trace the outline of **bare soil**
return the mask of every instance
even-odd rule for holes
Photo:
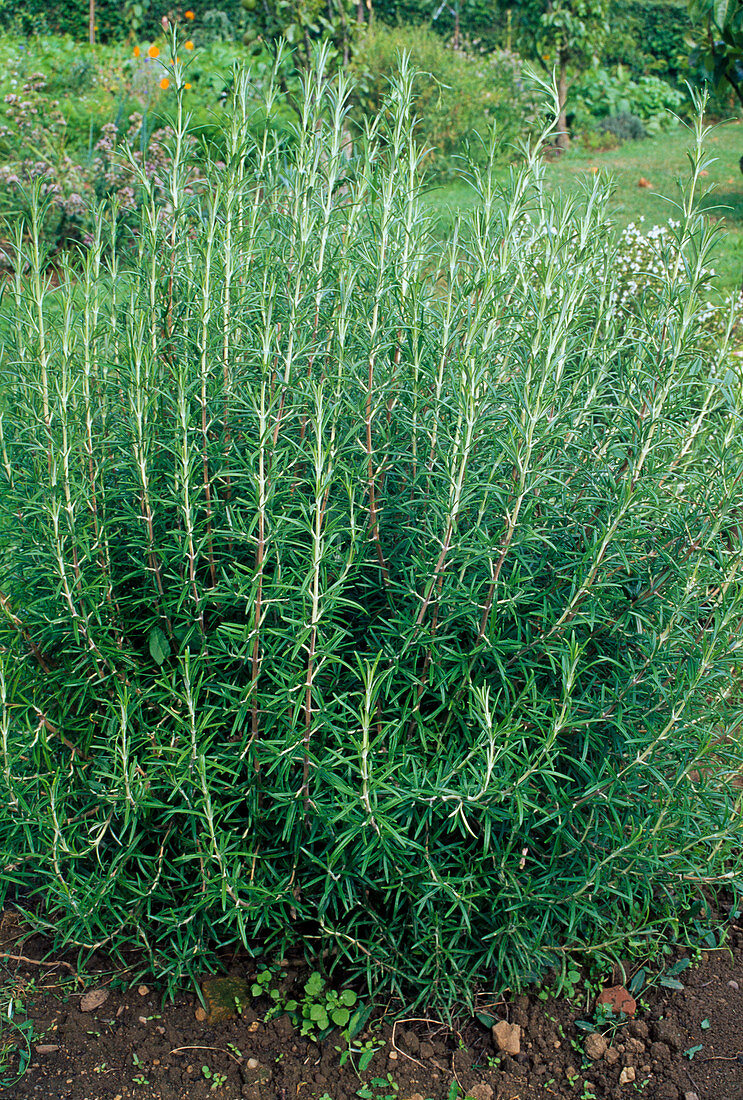
[[[14,1021],[29,1040],[30,1060],[22,1079],[0,1091],[3,1097],[55,1100],[430,1100],[451,1100],[471,1096],[478,1100],[541,1100],[644,1097],[661,1100],[743,1100],[743,924],[732,919],[723,948],[700,952],[680,975],[684,988],[676,990],[655,984],[639,994],[635,1016],[601,1027],[602,1039],[589,1041],[575,1022],[592,1018],[596,992],[554,998],[538,991],[482,1006],[493,1017],[520,1026],[520,1053],[501,1053],[489,1028],[475,1018],[461,1016],[454,1026],[423,1015],[395,1020],[395,1005],[379,1006],[356,1043],[370,1040],[377,1050],[369,1066],[359,1074],[349,1058],[341,1065],[342,1041],[336,1031],[320,1044],[301,1036],[286,1014],[265,1021],[271,1003],[267,997],[234,1000],[228,1019],[212,1019],[219,1011],[207,997],[208,1014],[194,990],[163,1006],[157,990],[140,984],[128,989],[127,973],[112,971],[110,960],[96,960],[78,977],[73,954],[53,961],[43,940],[25,930],[17,914],[10,907],[0,912],[0,1024],[12,999]],[[0,1079],[10,1082],[15,1077],[24,1043],[15,1027],[0,1032]],[[301,959],[287,959],[282,968],[286,988],[300,988],[309,972]],[[225,969],[239,983],[255,979],[256,965],[253,959],[233,957]],[[606,976],[605,987],[617,981],[618,974]]]

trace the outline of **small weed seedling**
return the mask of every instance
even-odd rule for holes
[[[358,1076],[368,1068],[375,1054],[384,1046],[384,1042],[376,1041],[372,1038],[356,1043],[348,1037],[348,1031],[343,1031],[343,1036],[347,1043],[347,1047],[336,1046],[335,1050],[339,1053],[339,1063],[341,1067],[350,1062]]]
[[[286,1003],[286,1009],[290,1014],[295,1013],[300,1019],[300,1031],[303,1036],[322,1038],[330,1032],[334,1026],[344,1027],[349,1023],[351,1016],[350,1010],[356,1003],[356,994],[351,990],[345,989],[340,992],[327,988],[326,981],[319,972],[313,972],[304,986],[304,997],[300,1003],[291,1000]]]
[[[311,973],[303,988],[304,995],[301,999],[287,998],[276,980],[275,968],[260,971],[251,987],[251,992],[254,997],[266,995],[274,1002],[266,1015],[266,1021],[285,1011],[300,1029],[301,1035],[320,1042],[336,1027],[345,1028],[351,1020],[351,1010],[357,1003],[357,994],[349,989],[336,990],[328,987],[325,978],[317,971]]]
[[[600,1032],[606,1036],[613,1037],[617,1031],[626,1025],[628,1018],[623,1012],[615,1013],[610,1004],[601,1003],[596,1005],[592,1018],[588,1020],[576,1020],[575,1026],[581,1031],[589,1033]],[[571,1046],[578,1049],[575,1041],[571,1039]]]
[[[219,1073],[213,1073],[208,1065],[202,1065],[202,1075],[210,1084],[210,1091],[216,1091],[225,1085],[227,1080],[226,1075]]]
[[[276,975],[277,967],[273,967],[264,969],[257,974],[256,979],[251,986],[251,993],[253,997],[268,996],[274,1003],[267,1013],[265,1018],[266,1022],[284,1011],[288,1011],[287,1006],[289,1002],[285,1002],[282,991],[278,986]]]
[[[368,1084],[357,1090],[356,1095],[363,1100],[397,1100],[397,1095],[399,1087],[389,1072],[385,1078],[378,1077],[372,1078]]]
[[[17,986],[0,991],[0,1078],[0,1089],[9,1089],[22,1079],[27,1069],[31,1057],[32,1043],[36,1038],[33,1021],[26,1017],[24,1000]],[[29,992],[29,985],[22,992]]]
[[[358,1077],[368,1068],[375,1054],[385,1046],[384,1041],[370,1036],[362,1040],[358,1038],[371,1015],[372,1007],[358,1004],[350,1018],[347,1025],[341,1032],[341,1037],[346,1046],[336,1045],[335,1049],[339,1055],[339,1063],[341,1068],[349,1062]]]

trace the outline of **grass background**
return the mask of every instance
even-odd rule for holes
[[[576,146],[558,159],[549,161],[546,166],[546,179],[548,187],[569,193],[598,170],[610,176],[615,185],[612,208],[618,230],[643,218],[647,226],[664,223],[676,216],[672,203],[679,195],[679,181],[685,182],[689,172],[687,153],[693,137],[687,128],[680,125],[671,131],[636,142],[628,142],[616,149],[605,152],[587,152]],[[720,289],[731,290],[740,287],[743,280],[743,176],[738,165],[743,152],[743,123],[735,120],[721,124],[709,138],[708,154],[713,159],[704,182],[709,190],[704,204],[712,218],[723,220],[727,235],[715,258]],[[437,214],[439,232],[446,236],[457,213],[473,206],[475,198],[465,183],[457,182],[432,188],[425,197],[430,210]],[[652,188],[639,186],[640,179],[648,180]]]

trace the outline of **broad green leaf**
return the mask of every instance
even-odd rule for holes
[[[148,637],[149,651],[152,657],[158,665],[162,665],[170,654],[171,650],[170,644],[165,634],[159,627],[155,626],[151,630]]]
[[[352,1015],[348,1027],[348,1038],[353,1039],[362,1031],[373,1010],[372,1004],[365,1005],[361,1002]]]
[[[735,0],[714,0],[714,21],[721,30],[726,26],[731,12],[735,6]]]
[[[645,982],[646,974],[645,968],[640,968],[633,976],[629,983],[628,990],[633,996],[643,988]]]

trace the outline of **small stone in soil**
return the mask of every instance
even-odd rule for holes
[[[259,1064],[259,1060],[253,1057],[248,1059],[246,1064],[248,1069],[254,1070],[258,1068]]]
[[[628,1016],[634,1016],[636,1009],[636,1001],[623,986],[615,986],[604,989],[597,998],[597,1004],[606,1004],[611,1005],[613,1012],[618,1015],[621,1012]]]
[[[140,996],[143,997],[147,996],[149,993],[149,988],[145,985],[140,985],[137,991]]]
[[[699,1095],[695,1092],[684,1092],[684,1100],[700,1100]]]
[[[210,979],[202,983],[202,991],[207,1008],[206,1022],[212,1024],[236,1018],[238,1014],[238,1003],[247,1004],[251,1000],[247,982],[243,979],[232,977]]]
[[[501,1052],[516,1056],[520,1053],[521,1027],[517,1024],[511,1024],[503,1020],[492,1026],[492,1031],[493,1039],[497,1049]]]
[[[109,997],[109,990],[104,988],[101,988],[90,991],[82,996],[80,1002],[80,1011],[85,1013],[93,1011],[102,1006]]]
[[[613,1047],[609,1047],[604,1054],[604,1059],[607,1064],[612,1065],[616,1064],[620,1057],[619,1051]]]
[[[621,1072],[619,1079],[619,1085],[622,1086],[634,1082],[636,1077],[636,1072],[634,1066],[626,1066]]]
[[[605,1053],[608,1046],[607,1041],[603,1035],[598,1032],[595,1032],[588,1035],[585,1040],[584,1047],[587,1057],[594,1061],[600,1059]]]
[[[488,1084],[484,1082],[478,1082],[468,1089],[466,1095],[473,1100],[493,1100],[494,1092],[493,1088]]]
[[[202,1022],[206,1020],[207,1016],[207,1012],[202,1006],[198,1006],[195,1011],[195,1017],[197,1021]]]
[[[35,1049],[38,1054],[50,1054],[55,1052],[59,1050],[59,1046],[52,1044],[43,1044],[35,1046]]]
[[[734,990],[738,990],[739,988],[739,984],[736,980],[731,980],[727,982],[728,986],[728,987]]]

